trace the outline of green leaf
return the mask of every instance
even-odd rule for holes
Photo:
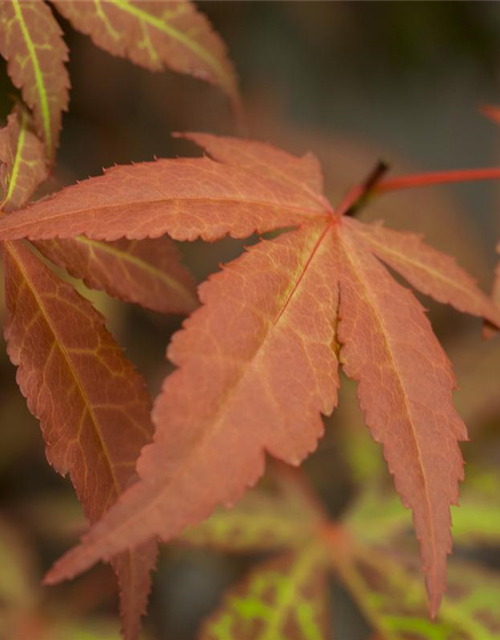
[[[78,30],[90,36],[96,45],[114,55],[128,58],[134,63],[154,71],[170,68],[178,72],[190,74],[208,81],[222,89],[230,98],[235,106],[240,107],[236,76],[232,65],[227,56],[224,43],[212,28],[207,18],[198,11],[194,3],[184,0],[173,2],[169,0],[150,2],[123,0],[96,0],[89,2],[64,0],[53,2],[57,9]]]
[[[283,474],[277,477],[278,484],[273,490],[258,488],[249,492],[231,509],[218,508],[211,517],[200,525],[188,528],[180,540],[196,546],[210,547],[230,552],[266,551],[301,546],[313,535],[322,517],[306,500],[288,476]]]
[[[9,116],[7,126],[0,130],[0,180],[3,192],[1,207],[5,212],[9,212],[20,207],[25,204],[36,189],[47,177],[48,172],[43,143],[36,135],[33,130],[30,116],[21,105],[17,105]]]
[[[418,568],[418,559],[402,555],[396,556],[393,549],[367,548],[356,550],[356,562],[341,567],[341,574],[347,587],[370,623],[387,640],[500,640],[500,612],[498,605],[500,598],[500,577],[463,561],[453,559],[449,564],[447,595],[444,599],[438,617],[434,622],[429,619],[424,586]]]
[[[199,640],[323,640],[327,637],[325,580],[323,551],[320,547],[311,544],[303,547],[301,551],[274,559],[257,568],[243,583],[228,593],[220,609],[206,622]]]
[[[48,156],[52,159],[57,146],[61,123],[62,111],[67,109],[68,102],[69,78],[64,64],[68,58],[67,49],[62,37],[62,32],[48,5],[41,1],[1,0],[0,5],[0,54],[8,61],[7,70],[15,86],[21,90],[25,102],[33,111],[34,119],[38,134],[44,139]]]
[[[463,545],[500,544],[500,507],[496,499],[500,492],[500,474],[493,471],[474,472],[473,467],[468,476],[459,507],[452,509],[454,544]],[[349,531],[359,539],[367,543],[382,543],[393,537],[406,532],[411,532],[411,514],[401,504],[397,497],[380,487],[368,487],[360,496],[346,515],[344,522]]]

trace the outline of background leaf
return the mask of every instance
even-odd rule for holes
[[[208,81],[222,89],[230,98],[237,110],[241,110],[235,73],[227,56],[225,44],[213,30],[207,18],[188,0],[133,1],[129,0],[64,1],[53,2],[59,12],[77,29],[90,36],[95,44],[114,55],[128,58],[134,63],[154,71],[169,68],[178,72],[190,74]]]
[[[269,561],[255,569],[245,581],[227,594],[221,607],[206,623],[200,635],[200,640],[322,640],[327,637],[325,578],[322,560],[322,550],[311,544],[293,554]]]
[[[426,599],[415,564],[403,555],[395,555],[393,550],[377,550],[372,548],[363,552],[356,566],[344,577],[349,588],[372,625],[387,640],[479,640],[497,640],[500,636],[500,617],[497,613],[496,605],[500,592],[500,581],[497,576],[463,561],[454,560],[449,563],[448,590],[435,623],[430,621],[426,613]]]
[[[34,244],[42,254],[54,263],[66,269],[72,276],[83,279],[88,287],[105,290],[111,296],[130,302],[134,302],[146,308],[163,313],[182,313],[187,315],[198,306],[195,281],[186,268],[181,265],[178,252],[173,242],[167,237],[137,241],[120,240],[113,242],[105,242],[89,239],[83,236],[72,239],[39,241]]]
[[[322,518],[303,497],[294,482],[290,482],[288,474],[278,473],[276,485],[271,488],[259,487],[246,493],[242,499],[233,507],[228,509],[218,508],[208,519],[198,526],[188,528],[181,537],[181,541],[193,545],[217,549],[228,552],[258,552],[299,547],[312,537],[321,522]]]

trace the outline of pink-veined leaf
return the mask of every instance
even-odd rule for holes
[[[297,464],[314,448],[324,428],[319,414],[330,414],[336,404],[337,360],[333,349],[334,333],[331,312],[335,313],[337,290],[334,273],[329,265],[329,257],[334,248],[329,242],[318,243],[324,230],[314,225],[282,236],[277,241],[261,243],[200,287],[200,298],[205,304],[186,321],[187,329],[175,335],[168,354],[181,368],[167,379],[155,409],[156,422],[160,425],[169,415],[169,427],[157,431],[157,444],[145,450],[139,466],[143,482],[135,486],[114,512],[117,524],[126,534],[128,540],[143,537],[146,521],[165,539],[178,535],[187,525],[203,520],[218,502],[231,503],[238,499],[247,485],[254,483],[263,471],[265,449],[278,458]],[[105,539],[112,544],[119,542],[117,536],[108,536],[106,530]],[[155,477],[158,463],[162,469],[162,479]],[[103,521],[102,525],[112,530],[113,523]],[[231,327],[239,327],[238,334]]]

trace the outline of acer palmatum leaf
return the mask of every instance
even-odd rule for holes
[[[286,486],[272,492],[261,488],[256,488],[246,493],[242,499],[230,509],[220,507],[202,524],[186,529],[179,541],[187,545],[213,549],[227,553],[264,553],[301,547],[308,542],[318,529],[322,519],[293,487]]]
[[[329,627],[326,576],[325,552],[321,547],[310,543],[292,552],[270,560],[255,567],[245,579],[227,592],[219,608],[206,620],[197,640],[220,640],[222,632],[227,640],[273,640],[284,638],[288,640],[318,640],[329,637]]]
[[[241,109],[236,76],[232,65],[228,58],[224,42],[212,28],[209,21],[190,0],[156,0],[152,1],[116,0],[101,0],[87,1],[60,0],[53,2],[58,11],[69,20],[74,28],[90,36],[96,45],[114,55],[128,58],[134,63],[154,71],[160,71],[167,68],[203,79],[221,88],[229,96],[238,114]]]
[[[374,439],[383,444],[385,457],[404,505],[412,508],[417,536],[421,542],[421,550],[432,614],[436,613],[446,583],[444,556],[451,551],[450,516],[448,505],[458,503],[457,479],[463,479],[462,460],[457,441],[467,439],[465,426],[453,408],[451,391],[456,385],[449,361],[434,335],[423,309],[411,293],[397,284],[348,225],[345,229],[339,263],[342,272],[338,338],[342,345],[341,360],[345,373],[358,382],[358,399]]]
[[[358,380],[360,401],[375,438],[381,442],[402,501],[413,509],[433,615],[444,591],[446,554],[451,550],[449,505],[456,503],[463,470],[457,441],[466,437],[465,428],[450,401],[455,382],[448,360],[437,342],[420,305],[408,291],[394,281],[379,261],[379,257],[425,292],[499,325],[499,311],[455,263],[416,239],[344,218],[330,207],[319,189],[321,182],[319,167],[310,155],[299,159],[260,143],[192,134],[188,137],[205,145],[216,159],[172,160],[114,169],[102,176],[84,182],[0,222],[0,238],[26,236],[33,237],[85,233],[96,238],[157,235],[167,231],[176,238],[236,236],[298,225],[297,229],[256,245],[201,287],[200,294],[204,306],[193,314],[173,340],[167,355],[179,368],[165,382],[153,412],[157,428],[154,445],[145,448],[137,466],[141,481],[130,489],[84,539],[82,545],[63,558],[47,577],[50,583],[73,575],[95,562],[157,534],[166,541],[207,516],[217,503],[233,503],[263,472],[265,452],[296,465],[315,447],[323,429],[320,414],[329,415],[336,402],[338,381],[336,352],[340,341],[340,356],[348,374]]]
[[[9,212],[18,208],[25,204],[38,186],[47,178],[48,170],[43,143],[33,131],[30,116],[21,105],[17,105],[8,117],[8,124],[0,130],[0,180],[2,187],[2,198],[0,207],[4,212]]]
[[[193,240],[199,237],[210,242],[228,234],[240,238],[249,237],[254,231],[263,232],[326,218],[329,203],[301,183],[261,169],[258,164],[253,169],[223,164],[207,158],[190,159],[164,160],[110,168],[103,176],[83,181],[10,216],[8,221],[0,221],[0,239],[17,239],[26,237],[32,240],[74,237],[83,234],[91,239],[103,240],[156,238],[167,233],[176,240]]]
[[[39,419],[47,446],[47,458],[61,475],[69,473],[88,520],[93,523],[101,517],[134,477],[134,462],[142,446],[150,440],[152,429],[149,416],[149,396],[142,380],[122,354],[121,349],[105,329],[104,320],[89,302],[80,297],[70,285],[61,281],[24,245],[16,243],[3,243],[6,299],[8,317],[5,333],[9,358],[18,367],[17,381],[32,413]],[[125,639],[135,639],[138,635],[141,616],[144,612],[150,588],[150,572],[156,562],[156,544],[147,543],[134,550],[125,552],[111,560],[120,582],[122,622]]]
[[[112,296],[128,302],[136,303],[146,308],[165,314],[176,313],[190,314],[198,305],[195,281],[186,268],[181,264],[179,254],[172,240],[165,236],[160,238],[137,241],[118,240],[114,242],[107,242],[90,239],[84,236],[74,238],[40,241],[34,243],[38,250],[55,264],[66,269],[72,276],[83,279],[88,287],[105,291]]]
[[[416,289],[442,303],[449,304],[460,311],[484,317],[492,313],[491,302],[477,286],[475,281],[459,267],[454,259],[425,244],[420,236],[407,232],[401,232],[386,228],[380,223],[368,225],[352,220],[350,223],[360,238],[364,239],[372,252],[390,267],[397,271]]]
[[[48,157],[53,157],[58,141],[61,124],[62,111],[67,109],[70,81],[64,64],[68,59],[67,48],[62,38],[62,33],[48,5],[40,0],[0,0],[0,54],[8,61],[7,70],[14,85],[22,91],[23,99],[32,110],[38,134],[45,142]]]

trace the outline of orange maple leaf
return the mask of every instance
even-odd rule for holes
[[[430,248],[414,235],[388,230],[378,224],[366,225],[343,215],[363,192],[357,188],[334,210],[322,194],[321,167],[311,154],[299,159],[261,143],[197,134],[187,135],[215,158],[167,160],[111,169],[102,177],[89,179],[0,221],[0,239],[70,237],[80,234],[99,240],[154,237],[167,233],[177,239],[236,237],[293,227],[273,240],[263,240],[200,287],[202,306],[187,320],[182,331],[175,335],[167,355],[179,369],[166,379],[153,413],[157,428],[154,444],[144,449],[137,466],[141,481],[127,490],[78,547],[58,562],[46,579],[51,583],[71,576],[96,562],[157,535],[166,541],[207,516],[217,503],[233,503],[263,473],[265,452],[296,466],[314,449],[323,431],[322,415],[329,415],[337,404],[338,361],[348,375],[358,381],[358,398],[374,438],[383,445],[385,457],[404,505],[412,508],[433,615],[437,610],[445,585],[446,555],[451,551],[450,504],[456,504],[463,470],[458,441],[466,439],[466,430],[451,401],[456,380],[419,301],[389,275],[384,262],[422,292],[499,325],[500,312],[452,259]]]

